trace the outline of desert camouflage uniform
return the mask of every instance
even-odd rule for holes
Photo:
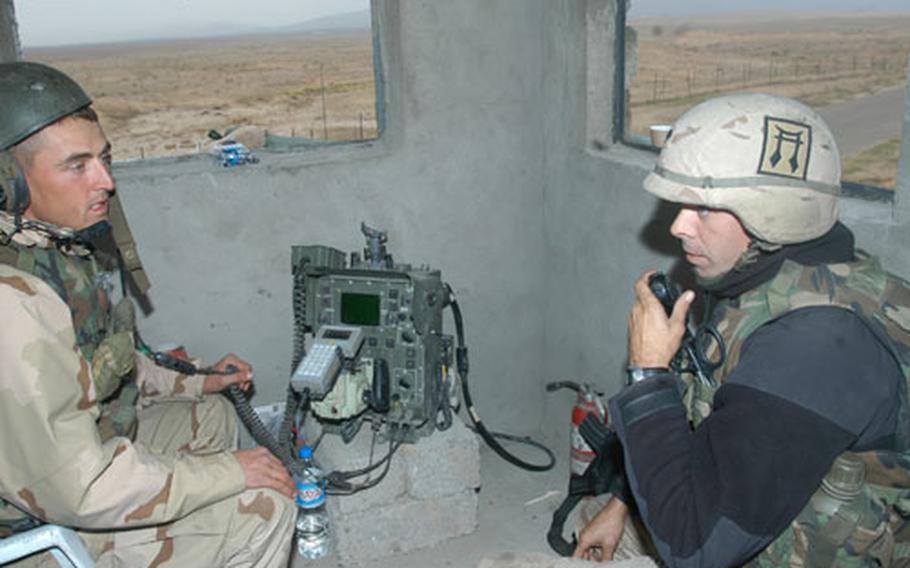
[[[859,252],[857,262],[807,267],[787,260],[774,279],[742,295],[734,302],[726,299],[713,310],[712,316],[727,345],[727,359],[715,378],[721,383],[738,364],[744,341],[759,327],[795,309],[812,306],[840,306],[861,316],[899,362],[905,375],[910,381],[910,285],[884,272],[875,258]],[[871,518],[837,518],[817,512],[810,502],[784,532],[752,561],[752,565],[764,567],[834,565],[842,567],[885,566],[910,562],[910,450],[907,392],[905,387],[901,393],[902,411],[894,448],[853,454],[865,463],[866,479],[862,494],[856,499],[867,499]],[[690,420],[695,426],[710,414],[716,389],[689,379],[685,399]]]
[[[93,254],[75,247],[58,250],[41,233],[26,230],[15,235],[12,256],[9,245],[0,249],[0,311],[5,315],[0,334],[0,446],[0,525],[27,525],[29,518],[77,528],[99,566],[285,566],[288,557],[295,509],[290,499],[270,490],[245,490],[244,472],[229,451],[236,448],[237,429],[232,407],[221,396],[202,396],[203,376],[186,377],[156,366],[133,349],[131,308],[122,303],[111,309]],[[0,213],[0,229],[9,231],[10,217]],[[33,558],[25,562],[38,565],[47,559]]]

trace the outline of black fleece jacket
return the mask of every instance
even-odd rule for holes
[[[902,374],[894,358],[856,314],[837,307],[812,307],[795,310],[759,328],[744,343],[739,363],[715,395],[713,411],[694,431],[689,427],[681,398],[683,383],[673,375],[655,377],[628,387],[610,401],[611,416],[624,447],[626,472],[636,503],[662,557],[669,567],[728,566],[740,565],[769,545],[793,520],[819,486],[835,457],[844,451],[883,447],[896,428]],[[786,257],[805,264],[839,262],[853,258],[852,234],[840,224],[819,240],[783,249],[763,258],[746,273],[730,274],[708,293],[731,298],[773,277]]]

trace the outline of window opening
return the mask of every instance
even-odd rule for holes
[[[623,94],[615,99],[624,107],[617,113],[615,129],[628,144],[652,149],[650,126],[671,124],[684,111],[702,101],[727,92],[765,92],[794,97],[814,108],[832,128],[841,150],[844,192],[848,195],[873,199],[891,200],[897,178],[910,40],[910,10],[887,1],[879,2],[887,11],[850,12],[828,2],[823,9],[793,11],[785,1],[769,0],[760,6],[734,3],[719,10],[698,10],[699,3],[670,3],[653,0],[619,0],[617,29],[623,33],[629,49],[616,51],[626,59],[617,75]]]
[[[245,136],[277,148],[373,139],[381,132],[382,118],[377,110],[378,58],[369,0],[325,0],[302,3],[272,0],[254,2],[231,0],[200,0],[190,3],[171,0],[139,6],[114,0],[93,0],[91,10],[83,4],[64,5],[50,0],[17,1],[16,10],[24,59],[50,64],[73,76],[92,97],[118,161],[206,153],[216,136]]]

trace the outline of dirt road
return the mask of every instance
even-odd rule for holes
[[[901,86],[886,89],[874,94],[817,109],[833,131],[842,155],[848,156],[881,143],[901,136],[902,121],[906,87]]]

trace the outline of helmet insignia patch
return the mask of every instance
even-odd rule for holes
[[[806,179],[808,168],[812,138],[812,130],[810,125],[786,119],[765,116],[764,138],[761,158],[758,169],[758,173],[798,179]]]

